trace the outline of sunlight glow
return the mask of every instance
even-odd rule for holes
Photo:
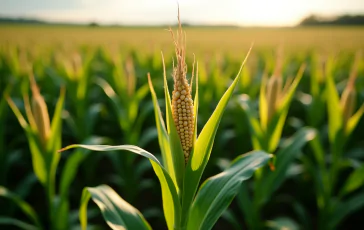
[[[175,23],[176,17],[177,4],[179,4],[182,13],[181,17],[183,22],[194,24],[221,24],[259,26],[290,26],[295,25],[303,18],[313,13],[328,15],[343,14],[347,13],[352,14],[357,14],[364,13],[364,5],[361,0],[247,0],[227,0],[223,1],[211,0],[140,0],[107,0],[103,1],[93,0],[67,0],[61,1],[35,0],[24,2],[20,0],[0,1],[0,16],[21,17],[36,17],[47,20],[67,22],[86,22],[95,21],[102,24],[108,24],[113,23],[131,25],[145,25],[168,24]]]

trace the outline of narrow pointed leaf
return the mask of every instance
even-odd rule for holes
[[[206,180],[201,186],[191,207],[190,213],[188,221],[187,229],[211,229],[221,215],[226,209],[239,191],[240,186],[243,181],[250,178],[255,170],[265,165],[271,157],[269,154],[261,151],[255,151],[248,154],[241,155],[234,160],[230,167],[221,173]]]
[[[47,148],[52,153],[56,151],[60,148],[61,148],[61,139],[62,119],[62,113],[65,97],[65,88],[62,88],[61,91],[59,98],[57,102],[55,111],[52,119],[51,128],[51,132],[50,137]]]
[[[159,145],[161,149],[163,161],[163,164],[166,169],[170,175],[175,184],[176,188],[177,187],[177,183],[176,179],[175,170],[173,162],[173,158],[170,147],[169,146],[169,139],[168,135],[162,115],[158,102],[156,94],[151,80],[149,74],[148,76],[148,81],[152,97],[155,115],[156,125],[158,133],[158,137]]]
[[[22,211],[25,215],[27,215],[29,219],[31,219],[33,223],[37,226],[38,229],[43,229],[41,225],[38,217],[36,213],[32,207],[26,202],[24,201],[19,197],[15,194],[11,192],[7,189],[4,187],[0,186],[0,197],[3,197],[9,199],[15,203]]]
[[[364,103],[355,114],[350,118],[349,119],[346,130],[346,134],[349,135],[350,135],[355,128],[359,122],[364,113]]]
[[[348,200],[341,203],[336,208],[334,212],[329,221],[330,229],[333,229],[350,214],[363,207],[364,205],[364,194],[362,193],[352,197]]]
[[[259,104],[259,113],[261,124],[263,129],[266,130],[268,125],[268,105],[266,95],[267,76],[265,75],[264,74],[262,81],[260,89]]]
[[[86,230],[87,226],[87,205],[90,198],[95,202],[100,209],[105,221],[106,221],[110,228],[115,230],[124,229],[151,229],[150,225],[147,222],[140,212],[131,205],[121,198],[113,189],[106,185],[101,185],[93,188],[89,187],[85,188],[83,192],[81,201],[80,218],[82,229]]]
[[[265,146],[268,144],[264,137],[264,132],[266,131],[263,131],[258,119],[255,117],[253,112],[251,108],[251,102],[248,95],[244,94],[238,97],[238,102],[241,107],[245,112],[247,116],[248,122],[252,136],[252,140],[254,149],[257,150],[267,149],[269,147]]]
[[[326,88],[328,112],[329,138],[331,143],[335,142],[335,138],[342,125],[342,113],[340,105],[339,97],[333,78],[329,73],[326,78]]]
[[[268,171],[266,175],[262,178],[262,182],[260,183],[259,192],[255,195],[260,196],[258,201],[262,204],[267,200],[268,200],[271,195],[282,183],[286,177],[286,173],[293,160],[295,159],[300,152],[301,149],[306,143],[314,138],[316,134],[315,130],[310,128],[304,128],[299,131],[291,138],[286,141],[285,146],[277,152],[276,157],[276,163],[274,171]]]
[[[61,151],[67,150],[73,148],[83,148],[95,151],[109,151],[126,150],[134,153],[140,155],[149,159],[158,178],[160,182],[162,191],[163,205],[164,213],[168,228],[168,229],[172,229],[180,224],[180,216],[181,208],[180,206],[176,188],[173,181],[165,168],[161,164],[155,156],[147,151],[143,149],[136,146],[130,145],[108,146],[110,145],[86,145],[74,144],[76,145],[71,145],[64,148]]]
[[[296,76],[294,80],[290,86],[286,94],[282,100],[282,101],[280,104],[282,109],[284,110],[288,110],[288,108],[291,102],[295,92],[303,76],[304,71],[305,69],[305,65],[303,64],[298,71]]]
[[[284,126],[288,112],[288,108],[287,108],[277,113],[277,119],[272,126],[275,126],[271,129],[267,132],[271,134],[267,136],[269,136],[268,151],[273,152],[277,149],[278,146],[281,139],[281,136]]]
[[[4,217],[0,216],[0,225],[10,225],[15,226],[18,228],[16,229],[31,230],[38,230],[39,228],[33,225],[31,225],[20,220],[12,218],[6,217]]]
[[[364,176],[363,178],[364,172],[364,165],[362,165],[362,166],[354,170],[350,175],[342,189],[341,194],[341,195],[345,195],[359,188],[364,186]]]
[[[193,146],[194,146],[197,139],[197,127],[198,115],[199,97],[199,90],[198,83],[199,79],[198,74],[199,69],[198,66],[198,61],[197,63],[196,73],[195,82],[195,89],[194,106],[194,112],[195,116],[194,127],[193,142]]]

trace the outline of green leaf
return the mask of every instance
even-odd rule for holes
[[[47,168],[45,159],[41,149],[40,148],[40,144],[37,137],[33,131],[31,129],[27,128],[25,131],[27,136],[29,146],[32,157],[32,163],[34,172],[36,175],[38,179],[42,184],[43,185],[45,185],[47,180]]]
[[[184,185],[183,195],[182,212],[182,225],[183,227],[186,223],[188,215],[188,211],[191,205],[199,184],[199,182],[205,167],[209,159],[217,129],[220,121],[222,117],[223,113],[234,90],[236,85],[240,78],[240,73],[248,57],[251,50],[251,48],[243,62],[237,75],[233,82],[223,96],[219,102],[215,110],[205,125],[200,134],[192,150],[190,158],[186,167]]]
[[[259,104],[259,113],[261,124],[263,130],[266,130],[268,125],[268,107],[266,95],[266,90],[267,82],[268,80],[266,75],[264,75],[262,81],[260,89]]]
[[[352,197],[348,200],[340,203],[336,208],[333,214],[330,219],[329,223],[330,229],[335,229],[340,222],[346,217],[350,214],[364,206],[364,194],[362,193]]]
[[[62,88],[61,91],[59,98],[57,102],[55,111],[52,119],[51,128],[51,132],[49,140],[47,147],[48,151],[53,154],[55,152],[60,148],[61,148],[61,139],[62,119],[62,114],[63,106],[65,98],[65,88]]]
[[[40,144],[35,132],[34,132],[26,121],[24,117],[13,101],[9,98],[7,98],[8,103],[18,120],[18,121],[25,132],[28,140],[30,150],[32,157],[32,163],[34,172],[39,180],[43,185],[45,185],[47,178],[47,171],[45,159],[41,149],[40,148]]]
[[[90,187],[84,188],[81,200],[80,215],[80,219],[81,225],[83,230],[86,230],[87,226],[87,205],[90,198],[95,202],[100,209],[105,220],[111,229],[117,230],[122,229],[151,229],[150,225],[149,225],[140,212],[131,205],[121,198],[113,189],[106,185],[102,185],[92,188]]]
[[[304,68],[304,66],[301,66],[293,82],[289,88],[288,91],[281,100],[280,105],[274,117],[269,124],[267,129],[268,129],[267,134],[269,138],[269,142],[268,151],[273,153],[276,149],[279,143],[286,119],[289,109],[289,107],[295,92],[303,76]]]
[[[331,143],[335,142],[336,141],[337,131],[338,133],[341,128],[342,124],[342,112],[341,110],[339,97],[333,78],[330,73],[325,75],[327,75],[326,80],[326,88],[328,112],[329,138]]]
[[[363,186],[364,184],[364,163],[362,166],[356,169],[351,173],[349,178],[347,179],[345,184],[340,192],[341,196],[345,195]]]
[[[175,125],[172,113],[170,96],[168,88],[166,73],[164,61],[163,60],[164,78],[164,88],[165,96],[166,112],[166,116],[167,128],[169,136],[169,143],[171,151],[174,166],[176,179],[178,186],[178,192],[180,196],[183,190],[183,183],[185,167],[185,160],[181,142]],[[164,59],[162,53],[162,59]]]
[[[269,229],[282,230],[299,230],[300,228],[298,224],[294,221],[291,219],[287,217],[280,217],[270,221],[267,221],[267,227],[268,225]]]
[[[71,145],[64,148],[61,151],[67,150],[73,148],[83,148],[95,151],[107,151],[126,150],[140,155],[149,159],[154,171],[158,178],[160,182],[162,191],[163,205],[164,213],[168,228],[168,229],[172,229],[180,224],[180,218],[181,206],[180,206],[176,188],[173,181],[165,168],[163,167],[155,156],[147,151],[136,146],[130,145],[108,146],[110,145],[86,145],[74,144],[76,145]]]
[[[113,89],[106,80],[105,80],[101,78],[97,78],[96,81],[97,85],[99,85],[108,97],[112,103],[112,105],[117,115],[120,127],[124,131],[129,129],[130,124],[128,121],[127,113],[125,106],[122,106],[122,103],[120,99]]]
[[[4,187],[0,186],[0,197],[3,197],[9,199],[15,203],[23,212],[23,213],[27,215],[29,219],[31,219],[38,229],[43,229],[41,225],[38,217],[36,213],[32,207],[26,202],[21,199],[15,194],[11,192],[7,189]]]
[[[250,178],[255,170],[265,165],[272,156],[261,151],[255,151],[248,154],[241,155],[234,160],[229,168],[221,173],[206,180],[201,186],[191,207],[187,227],[187,229],[211,229],[221,215],[226,209],[239,191],[240,186],[243,181]]]
[[[198,116],[199,98],[199,88],[198,83],[199,79],[198,72],[199,70],[198,65],[198,61],[197,63],[196,70],[195,85],[196,85],[194,101],[194,112],[195,116],[194,127],[193,142],[193,146],[195,145],[197,138],[197,126]],[[192,86],[192,81],[191,84]]]
[[[231,226],[230,229],[241,230],[241,224],[239,222],[239,218],[235,215],[233,211],[229,209],[227,209],[222,213],[221,218],[228,222]]]
[[[273,152],[276,150],[281,139],[282,130],[283,130],[286,119],[288,112],[288,108],[287,108],[282,111],[280,111],[275,115],[276,119],[272,119],[271,122],[273,122],[269,124],[268,133],[269,142],[268,147],[268,151]]]
[[[266,175],[262,176],[262,180],[259,187],[257,195],[260,204],[264,204],[268,200],[271,195],[282,183],[285,180],[287,171],[292,162],[297,156],[300,152],[300,150],[306,143],[314,138],[316,134],[315,130],[310,128],[303,128],[296,133],[293,137],[286,140],[285,146],[278,151],[276,155],[276,163],[274,171],[267,171]]]
[[[174,182],[176,187],[178,187],[177,184],[175,170],[173,162],[173,158],[169,144],[169,138],[162,115],[158,102],[157,98],[152,82],[150,78],[150,75],[148,75],[148,80],[151,93],[152,97],[155,114],[156,125],[158,133],[158,137],[159,145],[161,149],[163,161],[163,164],[166,169]]]
[[[63,220],[68,217],[69,213],[69,203],[68,196],[70,189],[69,189],[76,175],[79,166],[88,155],[89,150],[77,149],[68,157],[65,165],[62,171],[60,183],[59,188],[59,202],[55,205],[56,210],[55,212],[55,216],[64,217],[64,218],[56,218],[56,224],[57,228],[62,229],[66,229],[68,222]],[[94,144],[102,142],[102,138],[97,138],[93,137],[86,140],[84,144]]]
[[[29,230],[35,230],[40,229],[35,226],[29,224],[17,219],[6,217],[1,217],[0,215],[0,225],[11,225],[15,226],[20,229]]]
[[[296,76],[294,80],[288,90],[286,94],[282,99],[282,101],[280,104],[282,111],[288,110],[288,108],[296,90],[303,76],[305,65],[302,65],[298,71]]]
[[[264,137],[265,133],[263,131],[258,119],[256,117],[253,111],[252,110],[251,100],[250,100],[248,95],[244,94],[243,94],[238,97],[238,103],[245,112],[247,116],[250,130],[252,135],[251,136],[253,144],[254,149],[257,150],[267,149],[266,144],[267,146],[267,143]]]
[[[240,187],[240,191],[238,192],[237,197],[238,204],[240,209],[244,215],[244,219],[249,229],[258,229],[260,224],[261,224],[259,218],[260,213],[257,213],[251,210],[254,207],[253,202],[253,198],[249,193],[247,184],[243,183],[242,183]]]
[[[349,118],[347,126],[345,131],[347,135],[350,135],[355,128],[359,122],[361,117],[363,116],[364,112],[364,103],[355,114],[350,118]]]

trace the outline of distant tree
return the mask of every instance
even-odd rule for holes
[[[334,26],[345,25],[354,25],[364,25],[364,15],[344,15],[333,18],[328,18],[322,17],[315,15],[309,15],[309,16],[303,19],[299,24],[299,26],[311,26],[330,25]]]
[[[90,22],[88,26],[91,27],[99,27],[99,24],[95,22],[91,22],[91,24]]]

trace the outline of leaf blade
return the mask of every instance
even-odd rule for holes
[[[269,154],[261,151],[256,151],[246,154],[240,156],[236,158],[228,169],[206,180],[200,188],[192,205],[188,221],[187,229],[211,229],[225,209],[226,209],[239,190],[242,181],[246,180],[251,177],[256,169],[265,165],[271,157]]]

